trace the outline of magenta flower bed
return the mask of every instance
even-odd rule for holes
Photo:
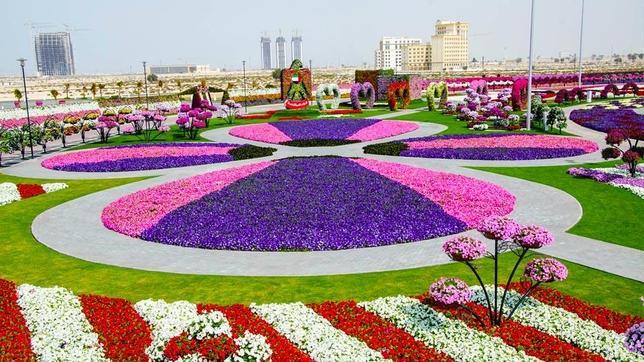
[[[113,172],[146,170],[197,165],[233,161],[233,156],[228,152],[244,146],[236,144],[214,143],[162,143],[158,144],[147,144],[107,147],[64,153],[46,159],[40,164],[45,168],[62,171],[83,172]]]
[[[482,135],[459,135],[433,136],[401,140],[392,142],[397,147],[377,147],[380,145],[374,145],[365,150],[369,153],[381,153],[399,156],[430,158],[489,160],[525,160],[555,158],[576,156],[597,151],[599,147],[593,142],[579,138],[543,135],[513,134],[486,134]]]
[[[346,141],[346,143],[369,141],[393,136],[409,132],[417,129],[418,125],[409,122],[366,119],[318,119],[314,120],[288,121],[272,122],[264,124],[236,127],[230,130],[229,134],[238,137],[251,140],[277,144],[297,145],[292,141]]]
[[[212,249],[276,251],[289,250],[331,250],[378,246],[422,240],[457,233],[472,228],[489,216],[509,214],[512,210],[516,199],[509,192],[495,185],[463,176],[373,160],[331,157],[281,159],[192,177],[137,192],[116,200],[104,209],[101,219],[107,228],[127,235],[165,244]]]

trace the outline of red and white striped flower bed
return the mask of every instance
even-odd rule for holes
[[[68,187],[68,185],[64,183],[47,183],[39,185],[37,184],[17,184],[9,182],[0,183],[0,206],[11,203],[42,194],[54,192]]]
[[[17,286],[0,278],[0,355],[2,360],[83,361],[205,361],[209,360],[230,361],[408,361],[532,361],[587,360],[644,361],[644,356],[625,349],[623,332],[631,325],[643,319],[609,311],[602,307],[593,306],[550,289],[538,289],[508,322],[499,327],[491,328],[477,324],[460,311],[429,304],[424,299],[401,296],[387,297],[360,303],[349,301],[306,305],[301,303],[221,306],[147,300],[132,304],[122,299],[97,296],[77,296],[62,287],[42,288],[26,284]],[[516,293],[510,292],[510,305],[516,302]],[[470,303],[471,308],[482,308],[475,303]]]

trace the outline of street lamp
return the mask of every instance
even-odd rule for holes
[[[580,38],[579,36],[579,51],[578,58],[579,56],[578,63],[578,86],[581,87],[582,85],[582,48],[583,34],[584,14],[584,10],[585,0],[582,0],[581,13]]]
[[[246,62],[245,60],[242,61],[243,69],[243,79],[244,97],[244,107],[245,111],[243,112],[247,113],[247,104],[246,77],[246,70],[245,66]]]
[[[529,130],[531,129],[531,108],[532,100],[531,102],[532,94],[532,85],[533,51],[533,44],[534,22],[534,5],[535,1],[531,0],[530,25],[529,51],[528,68],[528,85],[527,94],[528,98],[527,100],[526,123],[526,129]]]
[[[147,70],[146,66],[147,62],[145,61],[142,62],[143,66],[144,74],[145,94],[146,104],[146,109],[150,110],[149,109],[148,90],[147,75]]]
[[[309,69],[312,73],[312,61],[313,60],[309,59]]]
[[[24,92],[26,108],[27,121],[28,129],[29,141],[31,158],[33,159],[34,155],[32,134],[30,116],[29,111],[29,107],[27,89],[26,85],[25,66],[26,58],[21,58],[17,60],[21,67],[22,73]]]

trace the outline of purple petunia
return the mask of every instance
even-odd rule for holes
[[[552,234],[546,229],[542,227],[535,225],[526,225],[528,226],[523,226],[513,238],[514,242],[520,246],[533,249],[540,248],[544,246],[550,245],[554,240]]]
[[[521,229],[520,225],[515,221],[507,217],[492,216],[484,220],[476,229],[489,239],[500,240],[511,240]]]
[[[469,302],[473,294],[473,293],[467,284],[462,279],[443,277],[432,283],[429,289],[430,294],[433,300],[441,304],[447,305],[462,304]]]
[[[563,280],[567,278],[568,272],[566,266],[557,260],[552,258],[539,258],[528,262],[525,268],[524,276],[536,282],[540,282],[545,283]]]
[[[640,322],[632,326],[625,332],[624,337],[625,335],[624,343],[625,347],[630,351],[635,353],[644,354],[644,322]]]
[[[269,123],[294,140],[345,140],[360,130],[380,121],[376,119],[345,119],[337,120],[322,119],[318,120],[289,121],[275,122]]]
[[[450,239],[443,244],[442,249],[453,261],[471,261],[480,258],[486,254],[486,246],[482,241],[466,236],[460,236],[455,238]]]

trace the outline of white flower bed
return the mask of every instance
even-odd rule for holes
[[[543,332],[557,337],[566,342],[576,345],[585,350],[596,353],[609,360],[628,361],[644,361],[644,357],[636,355],[625,348],[623,336],[613,331],[604,329],[592,321],[582,319],[576,314],[557,307],[547,305],[535,299],[528,297],[511,318],[521,323],[535,328]],[[506,302],[507,308],[504,307],[504,313],[508,314],[520,299],[520,294],[513,291],[508,291]],[[485,297],[480,287],[472,287],[475,301],[481,304],[485,304]]]
[[[63,288],[58,287],[50,288],[41,288],[26,284],[17,287],[18,295],[18,302],[31,334],[31,346],[38,359],[44,361],[108,361],[105,357],[97,335],[83,313],[80,302],[75,295]]]
[[[403,296],[379,298],[373,301],[359,303],[360,306],[393,323],[430,347],[443,352],[458,361],[519,361],[538,360],[505,344],[500,338],[491,336],[468,327],[461,321],[451,319],[423,304],[419,300]]]
[[[0,183],[0,206],[8,204],[17,201],[21,199],[20,193],[18,191],[16,184],[8,182],[3,182],[5,183]]]
[[[70,104],[38,107],[30,106],[29,112],[31,117],[46,116],[56,114],[67,113],[82,112],[96,110],[100,108],[97,102],[91,101],[93,102],[87,102]],[[26,109],[7,109],[3,110],[0,110],[0,120],[18,119],[26,117]]]
[[[607,183],[615,187],[622,188],[629,191],[639,197],[643,199],[644,199],[644,188],[640,187],[634,185],[620,184],[613,182],[611,182]]]
[[[292,303],[290,304],[265,304],[261,305],[251,304],[250,309],[269,323],[279,332],[301,349],[310,355],[313,359],[323,361],[380,361],[385,360],[380,353],[371,349],[363,342],[335,328],[325,319],[301,303]]]
[[[68,185],[64,183],[46,183],[41,185],[41,186],[47,194],[48,193],[49,193],[57,191],[64,189],[68,187]]]

